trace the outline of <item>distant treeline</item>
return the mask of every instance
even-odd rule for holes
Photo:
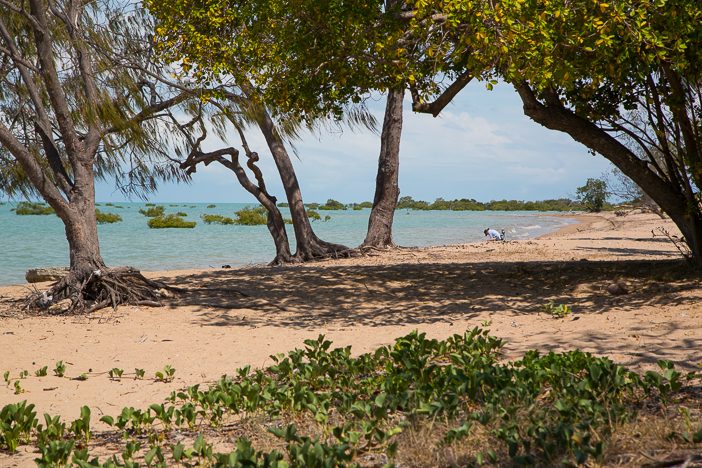
[[[465,199],[446,200],[440,197],[432,203],[420,200],[415,200],[410,196],[403,196],[398,200],[397,209],[427,210],[462,211],[486,211],[490,210],[499,211],[578,211],[586,209],[580,202],[565,198],[536,201],[508,200],[501,200],[485,202],[480,202],[474,199]],[[310,203],[305,205],[309,208],[321,210],[343,210],[352,209],[357,210],[373,207],[371,202],[344,204],[330,198],[325,204]],[[288,203],[279,203],[280,207],[287,207]]]

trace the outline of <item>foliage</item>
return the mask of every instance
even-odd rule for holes
[[[209,209],[214,208],[216,208],[216,205],[214,204],[211,204],[207,205],[208,210]]]
[[[546,465],[596,464],[617,425],[632,418],[645,399],[667,400],[682,391],[684,381],[700,377],[680,374],[668,360],[659,362],[661,373],[650,371],[641,376],[607,360],[578,351],[544,354],[529,350],[520,361],[504,362],[501,358],[502,341],[477,328],[439,341],[416,331],[372,352],[355,356],[349,347],[332,349],[332,343],[326,339],[306,340],[304,348],[271,357],[275,364],[265,369],[241,368],[231,377],[224,376],[207,390],[197,385],[172,393],[165,404],[151,404],[148,409],[124,408],[118,416],[103,416],[100,420],[126,436],[121,460],[111,456],[112,466],[132,462],[140,456],[148,463],[184,463],[189,465],[266,466],[338,466],[353,463],[366,453],[385,453],[390,463],[395,458],[399,437],[414,424],[449,420],[441,445],[456,444],[477,434],[489,434],[490,440],[465,464],[479,464],[487,460],[495,464]],[[76,448],[90,439],[90,410],[85,407],[68,429],[58,418],[45,415],[46,427],[38,425],[30,404],[25,411],[10,405],[0,413],[3,440],[10,440],[15,449],[35,432],[41,464],[63,463],[71,457],[80,466],[88,466],[88,450]],[[237,439],[234,451],[218,454],[200,433],[191,446],[167,439],[172,427],[195,429],[204,424],[216,427],[252,414],[266,415],[272,422],[266,424],[285,450],[259,451],[245,438]],[[323,437],[301,433],[299,425],[284,423],[286,415],[296,422],[308,417],[323,428]],[[677,436],[681,443],[697,443],[699,429],[691,422]],[[167,365],[157,379],[172,379],[175,370]]]
[[[151,206],[147,205],[145,205],[149,208],[139,210],[139,213],[147,217],[155,218],[156,217],[160,217],[164,216],[165,212],[165,206]]]
[[[220,215],[214,215],[202,214],[201,219],[207,224],[217,224],[228,225],[235,224],[234,219]]]
[[[96,218],[98,224],[109,224],[123,221],[120,215],[113,213],[106,213],[99,211],[101,210],[96,209]]]
[[[149,220],[148,223],[149,228],[157,229],[168,228],[194,228],[197,223],[193,221],[186,221],[180,216],[176,214],[168,214],[170,215],[154,217]]]
[[[56,376],[59,377],[63,377],[65,374],[66,368],[66,364],[62,361],[57,361],[55,365],[55,367],[53,371]]]
[[[361,210],[367,208],[372,208],[374,203],[367,201],[364,202],[351,204],[353,210]]]
[[[33,403],[28,405],[26,401],[7,405],[0,410],[0,447],[12,452],[16,451],[19,444],[27,440],[37,424],[36,414]]]
[[[559,304],[557,305],[552,301],[547,304],[544,307],[547,313],[549,313],[552,317],[557,318],[563,318],[571,314],[572,310],[571,306],[564,304]]]
[[[180,63],[184,70],[202,82],[216,82],[225,76],[234,78],[237,83],[255,87],[262,101],[283,112],[306,118],[333,114],[340,117],[347,103],[359,103],[364,92],[370,89],[385,89],[396,84],[403,66],[396,59],[404,53],[393,47],[385,47],[387,36],[392,40],[399,38],[390,34],[398,31],[396,17],[385,13],[384,2],[375,0],[348,2],[319,2],[315,0],[295,0],[283,2],[242,2],[234,0],[203,4],[190,0],[182,2],[168,1],[164,2],[150,1],[144,3],[157,20],[156,34],[159,48],[167,60]],[[321,40],[310,41],[310,36]],[[324,70],[320,70],[319,64],[324,64]]]
[[[348,208],[344,204],[338,201],[332,199],[328,199],[326,203],[322,205],[321,205],[316,209],[323,210],[345,210]]]
[[[472,211],[484,211],[488,210],[499,211],[569,211],[583,209],[580,203],[567,199],[560,199],[536,201],[504,200],[500,200],[487,202],[480,202],[473,199],[467,199],[445,200],[441,198],[436,199],[433,203],[419,200],[415,200],[410,196],[402,196],[398,201],[397,209],[431,210]]]
[[[577,188],[577,195],[579,200],[588,212],[601,212],[604,206],[607,198],[607,188],[605,180],[588,178],[585,185]]]
[[[308,217],[313,220],[321,220],[321,215],[316,211],[311,209],[307,209],[309,210],[306,210]]]
[[[157,381],[166,382],[170,382],[174,379],[175,369],[170,365],[166,365],[162,371],[158,371],[154,374]]]
[[[15,214],[20,215],[49,215],[55,213],[54,209],[46,205],[41,203],[25,202],[19,202],[15,210]]]
[[[240,210],[235,213],[237,218],[236,217],[235,223],[241,225],[263,225],[267,224],[267,213],[264,207],[258,207],[256,208],[247,208]]]

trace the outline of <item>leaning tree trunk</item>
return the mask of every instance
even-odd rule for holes
[[[611,135],[593,123],[579,116],[565,107],[553,93],[547,95],[545,104],[538,100],[527,83],[518,83],[515,87],[523,103],[524,114],[544,127],[566,133],[572,138],[605,157],[633,181],[658,204],[662,211],[669,215],[681,232],[690,251],[692,263],[698,268],[702,268],[702,208],[694,193],[685,190],[681,184],[663,180],[657,173],[650,169],[648,163],[640,159],[628,148]]]
[[[342,252],[349,250],[345,246],[326,242],[318,238],[313,230],[305,209],[298,181],[291,161],[283,143],[268,112],[262,108],[257,122],[266,140],[280,175],[289,205],[296,239],[296,249],[295,258],[300,261],[304,261],[338,255]]]
[[[404,88],[399,90],[389,90],[381,136],[381,144],[376,181],[376,187],[373,206],[369,219],[367,234],[361,247],[388,247],[393,246],[392,233],[392,223],[399,195],[398,179],[399,175],[399,160],[400,146],[403,118],[403,108]]]

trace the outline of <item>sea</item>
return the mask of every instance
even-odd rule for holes
[[[198,222],[194,229],[150,229],[147,225],[148,218],[139,213],[146,203],[129,203],[102,204],[98,208],[104,212],[122,215],[123,222],[99,225],[99,235],[103,257],[108,265],[119,266],[127,265],[147,271],[251,265],[268,263],[274,256],[275,248],[266,226],[250,226],[205,224],[201,219],[202,214],[218,214],[234,218],[237,210],[255,205],[243,203],[199,203],[158,203],[166,208],[166,214],[180,212],[188,213],[185,219]],[[534,238],[562,227],[575,221],[548,212],[460,211],[428,211],[398,210],[395,215],[393,233],[396,244],[404,246],[433,246],[474,242],[484,240],[483,230],[488,227],[506,230],[507,238],[513,240]],[[13,210],[17,203],[5,202],[0,207],[0,285],[23,284],[26,270],[32,268],[68,265],[68,247],[62,223],[55,215],[16,215]],[[327,221],[318,220],[311,223],[319,238],[355,248],[365,237],[370,209],[350,210],[320,211],[321,218],[330,217]],[[294,252],[294,236],[291,226],[287,226],[292,248]],[[287,209],[281,208],[282,215],[289,217]]]

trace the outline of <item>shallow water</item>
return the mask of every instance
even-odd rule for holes
[[[99,226],[102,253],[108,265],[128,265],[148,271],[207,267],[228,264],[232,266],[267,262],[274,256],[275,250],[266,226],[207,225],[199,219],[202,214],[220,214],[234,218],[234,212],[251,204],[217,204],[215,208],[207,208],[208,204],[164,204],[167,214],[182,211],[188,213],[187,219],[199,222],[194,229],[149,229],[146,218],[138,212],[144,203],[115,203],[114,206],[100,206],[101,211],[121,214],[123,222]],[[506,230],[508,239],[522,239],[533,238],[574,222],[567,219],[536,212],[473,212],[400,210],[395,214],[394,239],[399,246],[431,246],[479,241],[484,239],[482,232],[487,226]],[[0,285],[23,283],[25,271],[29,268],[68,265],[68,248],[62,224],[56,216],[18,216],[12,211],[14,203],[0,204]],[[325,240],[354,247],[364,240],[370,209],[357,211],[320,211],[321,216],[330,215],[330,221],[314,221],[313,226],[319,237]],[[292,247],[294,251],[294,236],[291,226],[287,226]],[[289,217],[288,211],[282,208],[284,216]]]

